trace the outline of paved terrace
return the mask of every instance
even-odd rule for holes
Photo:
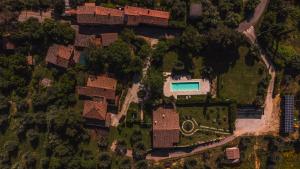
[[[164,85],[163,89],[164,95],[168,97],[173,96],[176,98],[180,95],[206,95],[209,91],[210,93],[210,84],[208,80],[202,79],[188,79],[188,78],[184,76],[182,77],[177,78],[179,79],[174,79],[170,76],[168,77],[167,77],[165,82]],[[172,83],[177,83],[179,82],[197,82],[200,84],[199,87],[200,89],[197,91],[172,91],[171,86]]]

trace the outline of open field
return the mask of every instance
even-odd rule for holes
[[[253,102],[256,96],[258,83],[265,77],[265,68],[263,64],[259,62],[253,60],[252,64],[246,63],[252,58],[247,58],[248,49],[244,47],[239,48],[240,58],[236,63],[228,72],[224,74],[219,77],[219,97],[223,98],[234,99],[239,103],[244,104],[248,104]]]

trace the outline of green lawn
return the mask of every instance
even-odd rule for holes
[[[201,71],[203,67],[203,57],[194,57],[193,60],[193,78],[197,79],[201,78]]]
[[[178,58],[178,55],[174,52],[169,52],[164,56],[163,61],[163,71],[166,72],[172,72],[173,68],[175,65]]]
[[[289,151],[287,152],[283,152],[281,155],[281,157],[278,163],[277,164],[276,168],[279,169],[299,169],[300,163],[300,154],[293,151]]]
[[[180,116],[180,122],[182,123],[185,119],[190,117],[196,120],[198,124],[198,125],[202,125],[212,127],[225,129],[229,129],[228,116],[228,107],[222,106],[213,106],[215,107],[210,106],[212,107],[207,107],[206,113],[203,107],[177,107],[177,111],[179,112]]]
[[[197,132],[191,136],[187,136],[181,135],[180,137],[180,141],[179,145],[190,145],[196,143],[200,141],[204,141],[203,142],[212,140],[218,138],[218,135],[214,134],[210,132],[204,133],[200,131]]]
[[[244,104],[249,104],[253,102],[256,96],[257,90],[257,86],[261,79],[263,79],[266,75],[265,66],[260,62],[256,62],[255,61],[253,65],[246,64],[247,60],[245,59],[252,59],[250,58],[245,58],[247,57],[248,49],[244,47],[240,47],[239,51],[240,55],[239,59],[233,67],[226,73],[220,76],[219,77],[219,94],[218,92],[219,97],[223,98],[234,99],[239,103]]]
[[[138,125],[135,124],[131,127],[127,126],[126,127],[124,123],[120,125],[119,130],[118,129],[114,127],[110,128],[109,137],[109,142],[111,143],[115,140],[119,140],[124,139],[126,142],[128,147],[131,148],[130,139],[133,132],[133,131],[138,130],[140,130],[142,134],[143,139],[143,143],[144,143],[147,149],[151,148],[151,138],[150,131],[151,133],[151,128],[142,128]]]
[[[198,124],[199,125],[218,128],[229,130],[228,113],[228,107],[222,106],[210,106],[206,108],[206,111],[204,111],[204,107],[177,107],[177,112],[179,112],[180,118],[180,124],[181,124],[187,119],[195,119]],[[220,134],[218,134],[211,132],[202,130],[195,132],[192,136],[187,136],[181,135],[180,141],[179,145],[187,145],[195,143],[201,141],[207,141],[215,139],[224,135]]]

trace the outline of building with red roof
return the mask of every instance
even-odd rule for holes
[[[111,119],[111,115],[107,110],[108,105],[107,105],[106,101],[99,101],[101,102],[87,100],[85,101],[84,102],[84,107],[82,115],[85,118],[87,126],[88,125],[102,127],[109,127],[110,125]]]
[[[49,64],[57,66],[63,68],[67,68],[71,65],[75,63],[75,62],[73,59],[74,54],[74,50],[73,46],[67,46],[55,44],[51,46],[50,46],[47,53],[46,59],[46,63]]]
[[[226,154],[227,159],[232,161],[232,163],[238,162],[240,158],[240,152],[238,147],[229,147],[231,148],[226,148],[225,152]]]
[[[109,103],[115,105],[117,105],[118,100],[116,96],[116,92],[117,80],[114,79],[106,76],[89,76],[87,81],[87,85],[84,87],[81,86],[77,87],[77,93],[81,96],[91,99],[100,101],[105,100]]]
[[[153,148],[170,148],[177,144],[179,141],[179,134],[180,130],[179,121],[179,116],[177,112],[173,109],[160,107],[154,111],[153,114]]]
[[[124,13],[122,10],[104,7],[100,6],[96,6],[95,3],[86,3],[82,6],[78,6],[77,9],[76,13],[77,15],[77,23],[83,25],[119,25],[123,24],[124,20]]]
[[[170,17],[170,13],[165,11],[154,10],[150,9],[143,8],[130,6],[125,6],[124,10],[125,18],[125,23],[130,26],[136,26],[140,24],[144,24],[160,26],[168,26],[168,22]]]

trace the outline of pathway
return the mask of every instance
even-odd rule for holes
[[[257,24],[265,10],[266,9],[269,2],[269,0],[261,0],[257,7],[256,8],[252,17],[251,18],[251,19],[243,21],[239,26],[237,30],[240,32],[243,32],[250,28],[252,26]]]
[[[140,89],[142,80],[145,76],[146,75],[151,63],[150,57],[148,57],[145,62],[144,69],[143,67],[142,73],[142,77],[140,81],[133,83],[133,85],[129,88],[124,101],[121,111],[117,114],[112,114],[111,119],[111,126],[115,126],[115,127],[119,125],[119,122],[122,117],[122,116],[126,116],[128,109],[131,103],[138,103],[139,101],[138,95],[137,94]],[[156,39],[150,38],[145,39],[150,42],[151,47],[158,43],[158,40]]]
[[[258,46],[260,51],[260,57],[266,66],[268,70],[268,72],[271,77],[267,90],[267,93],[264,105],[264,113],[260,119],[236,119],[236,129],[234,133],[236,136],[245,135],[261,135],[269,133],[273,134],[277,134],[279,130],[279,113],[277,107],[273,98],[273,93],[276,73],[275,75],[275,68],[263,52],[258,45],[256,41],[256,35],[255,31],[254,26],[259,20],[264,11],[269,1],[267,0],[261,0],[261,2],[256,9],[253,18],[249,21],[245,21],[240,24],[238,31],[243,33],[249,40],[252,44]]]
[[[188,152],[183,150],[174,150],[173,152],[171,149],[168,156],[152,156],[151,154],[147,155],[146,159],[149,160],[159,161],[164,160],[171,158],[182,158],[194,155],[205,150],[213,148],[220,146],[221,146],[230,142],[234,140],[237,137],[232,135],[218,142],[210,144],[211,145],[200,145],[192,150]]]

